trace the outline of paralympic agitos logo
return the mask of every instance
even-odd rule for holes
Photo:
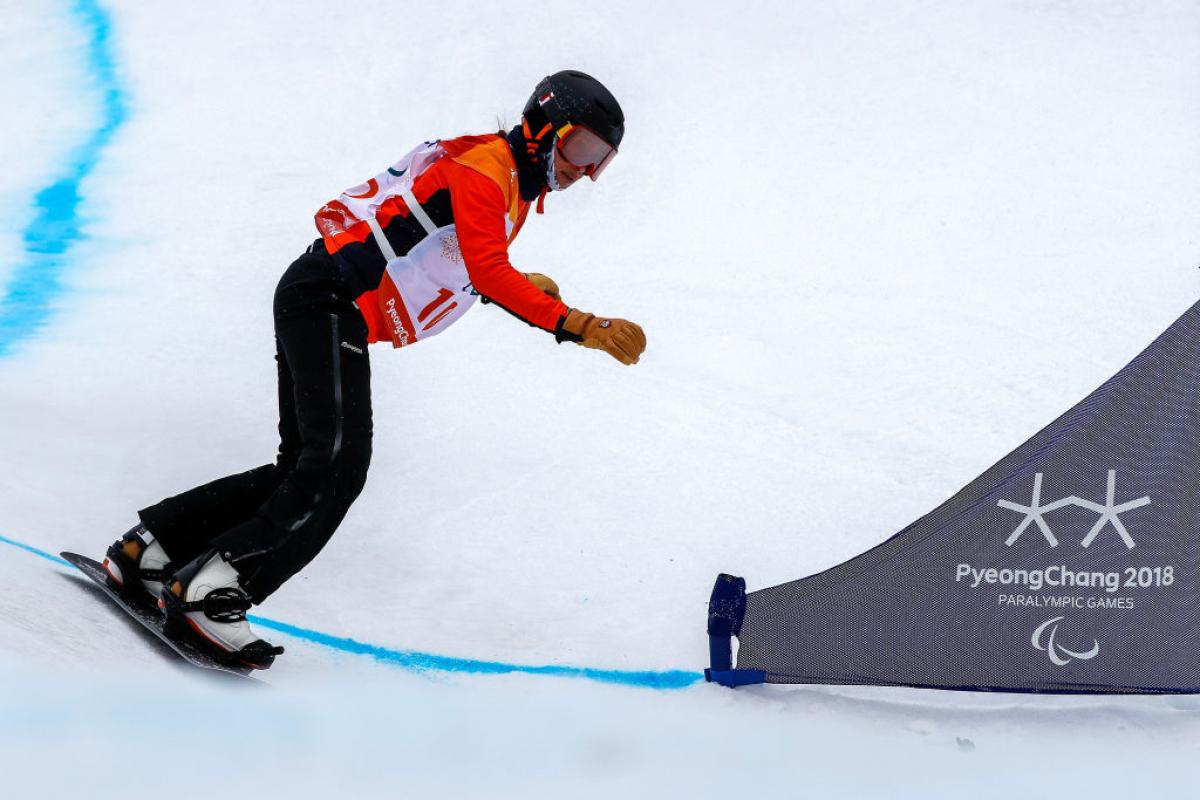
[[[1074,660],[1090,660],[1100,653],[1099,641],[1094,638],[1091,648],[1082,652],[1069,649],[1057,642],[1059,622],[1063,620],[1064,616],[1056,616],[1047,620],[1037,627],[1031,637],[1031,643],[1034,648],[1047,653],[1048,659],[1057,666],[1064,666]]]

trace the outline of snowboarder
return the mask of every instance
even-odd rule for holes
[[[585,175],[595,181],[615,157],[624,133],[624,115],[615,98],[599,81],[579,71],[562,71],[541,80],[512,131],[425,142],[384,172],[328,202],[315,215],[320,237],[286,270],[274,294],[274,316],[279,390],[280,444],[276,462],[208,483],[139,511],[139,523],[108,549],[104,565],[112,585],[129,601],[161,607],[168,631],[200,640],[219,657],[256,668],[268,668],[281,650],[256,636],[246,619],[246,610],[264,600],[314,558],[329,539],[363,487],[371,455],[372,424],[368,343],[387,341],[400,348],[442,332],[480,298],[563,340],[604,351],[625,365],[637,363],[647,343],[640,326],[622,319],[598,317],[563,304],[556,283],[542,274],[517,272],[506,253],[535,199],[539,214],[547,192],[566,189]]]

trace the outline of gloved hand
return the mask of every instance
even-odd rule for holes
[[[555,281],[545,275],[538,273],[523,273],[524,277],[532,283],[539,289],[552,298],[556,300],[561,300],[559,292],[559,288]]]
[[[603,350],[622,363],[628,365],[638,363],[640,356],[646,348],[646,337],[640,326],[627,320],[611,318],[598,318],[592,314],[571,309],[562,325],[562,330],[578,338],[578,343],[589,348]]]

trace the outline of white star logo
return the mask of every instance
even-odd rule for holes
[[[1030,505],[1023,505],[1007,500],[998,500],[998,506],[1024,514],[1025,518],[1004,542],[1010,548],[1031,524],[1036,524],[1051,547],[1056,547],[1058,542],[1043,516],[1051,511],[1070,505],[1086,508],[1100,515],[1099,519],[1081,542],[1082,547],[1089,547],[1106,525],[1111,524],[1128,549],[1132,549],[1137,545],[1119,518],[1121,513],[1150,504],[1152,500],[1147,496],[1121,504],[1115,503],[1115,490],[1116,470],[1108,470],[1106,500],[1104,505],[1083,499],[1073,495],[1045,505],[1041,504],[1042,473],[1035,474],[1032,498]]]
[[[1036,473],[1031,503],[1028,507],[1004,499],[997,502],[999,506],[1026,514],[1025,518],[1006,540],[1005,544],[1011,547],[1031,523],[1036,523],[1044,536],[1052,547],[1056,547],[1059,543],[1043,517],[1045,513],[1070,504],[1073,498],[1067,498],[1053,502],[1044,506],[1040,504],[1040,498],[1043,473]]]
[[[1105,525],[1111,523],[1129,550],[1137,546],[1119,518],[1119,514],[1149,504],[1152,500],[1147,496],[1118,505],[1114,505],[1115,497],[1115,470],[1108,470],[1106,503],[1102,506],[1096,503],[1078,498],[1072,498],[1076,505],[1086,508],[1102,515],[1081,543],[1086,548],[1091,544]]]

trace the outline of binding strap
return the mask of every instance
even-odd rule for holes
[[[215,589],[207,593],[202,600],[185,602],[181,604],[181,610],[185,612],[193,612],[202,611],[209,619],[219,622],[232,622],[244,620],[252,604],[250,599],[246,593],[239,589],[227,587]]]
[[[138,568],[139,577],[145,580],[160,582],[165,582],[168,577],[173,574],[172,565],[169,562],[159,569],[154,569]]]

